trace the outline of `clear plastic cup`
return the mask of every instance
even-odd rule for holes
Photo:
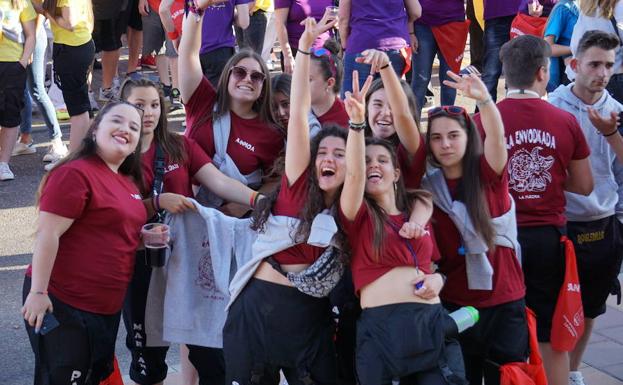
[[[145,249],[145,261],[146,265],[154,267],[161,267],[165,265],[166,251],[170,238],[168,225],[160,223],[148,223],[142,227],[141,232]]]
[[[339,7],[337,6],[328,6],[327,5],[326,10],[332,18],[337,18],[338,16]]]

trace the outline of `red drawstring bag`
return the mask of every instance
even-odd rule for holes
[[[526,307],[526,313],[529,332],[529,336],[530,354],[528,362],[514,362],[505,364],[500,366],[500,385],[548,385],[542,358],[540,354],[536,332],[536,318],[532,310]]]
[[[113,371],[109,377],[105,379],[100,382],[100,385],[124,385],[121,374],[116,357],[114,357],[114,367]]]
[[[566,236],[562,236],[561,241],[564,251],[566,267],[565,276],[562,287],[561,287],[552,321],[552,326],[550,340],[553,349],[559,351],[572,351],[584,332],[584,318],[579,278],[577,270],[577,265],[575,251],[573,243]]]
[[[438,26],[430,27],[441,54],[450,68],[454,73],[458,73],[460,71],[469,29],[470,21],[466,20],[464,21],[452,22]]]
[[[519,12],[513,20],[511,25],[510,38],[512,39],[518,36],[525,35],[531,35],[543,38],[544,33],[547,21],[547,17],[535,17],[525,14]]]

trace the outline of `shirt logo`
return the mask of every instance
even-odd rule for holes
[[[142,198],[140,194],[130,194],[131,197],[136,200],[142,200]]]
[[[235,142],[245,148],[250,151],[255,152],[255,146],[239,138],[236,138]]]
[[[552,176],[549,171],[554,163],[554,156],[543,156],[538,153],[544,148],[538,146],[533,148],[530,153],[525,149],[521,149],[513,154],[508,163],[509,181],[509,188],[519,193],[526,193],[543,192],[547,189],[548,184],[552,182]],[[537,199],[541,197],[539,194],[528,195],[520,196],[519,199]]]
[[[181,167],[176,163],[174,164],[169,164],[165,169],[165,174],[172,171],[179,169]]]

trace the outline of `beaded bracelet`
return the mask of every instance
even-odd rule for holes
[[[366,128],[366,124],[365,122],[359,123],[353,123],[353,122],[349,120],[349,129],[351,129],[357,132],[363,131],[362,130]]]
[[[379,70],[383,70],[389,67],[390,65],[388,62],[387,64],[379,68]]]
[[[297,53],[303,54],[305,55],[309,55],[307,56],[311,55],[311,52],[309,51],[298,50]]]

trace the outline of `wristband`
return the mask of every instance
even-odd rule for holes
[[[45,291],[36,291],[32,290],[31,289],[30,294],[44,295],[48,295],[48,291],[47,290]]]
[[[167,32],[167,36],[169,39],[169,40],[173,41],[179,38],[180,36],[177,30],[175,30],[171,32]]]
[[[260,197],[264,195],[261,195],[263,194],[257,193],[255,196],[253,204],[254,209],[256,207]]]
[[[298,50],[297,53],[302,53],[300,54],[309,55],[307,56],[311,55],[311,52],[309,51]]]
[[[411,35],[415,35],[417,34],[413,31],[410,31],[409,34]]]
[[[253,191],[250,197],[249,202],[249,206],[252,208],[254,208],[256,203],[257,195],[260,195],[255,191]]]
[[[614,128],[616,129],[612,132],[608,134],[604,134],[603,136],[605,137],[609,137],[614,135],[618,132],[619,132],[618,128]]]
[[[379,68],[379,70],[383,70],[389,67],[390,65],[390,63],[388,63],[383,66]]]
[[[492,97],[490,95],[488,98],[483,101],[477,101],[476,104],[477,107],[481,107],[493,101]]]
[[[353,123],[353,122],[349,120],[349,129],[350,129],[357,132],[359,132],[366,128],[366,124],[365,122],[359,123]]]
[[[195,14],[196,18],[195,22],[199,22],[204,13],[204,10],[199,8],[196,4],[194,0],[187,0],[186,2],[187,10],[190,14],[191,13]]]

